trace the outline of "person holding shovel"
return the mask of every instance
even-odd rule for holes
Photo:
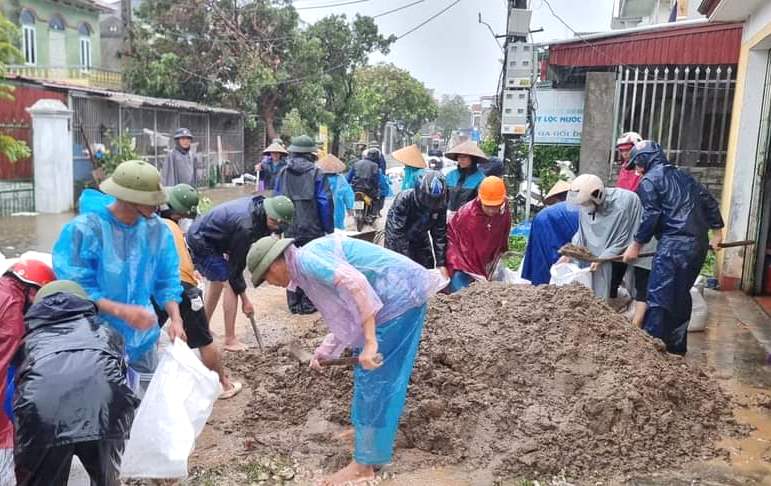
[[[246,284],[243,274],[250,245],[260,238],[275,232],[281,232],[284,225],[291,221],[294,216],[294,205],[288,198],[281,196],[266,198],[259,196],[248,196],[219,205],[193,222],[186,236],[186,242],[196,268],[201,275],[210,281],[205,300],[206,317],[210,320],[224,290],[223,309],[225,329],[224,350],[234,352],[242,351],[246,349],[235,334],[235,323],[239,297],[242,303],[242,312],[248,316],[254,314],[254,308],[246,293]]]
[[[585,247],[595,256],[602,258],[619,257],[632,242],[634,234],[640,224],[642,213],[642,204],[634,192],[618,188],[606,188],[603,182],[598,176],[584,173],[571,182],[567,198],[568,203],[580,208],[578,230],[572,240],[573,244]],[[596,297],[608,301],[612,307],[625,307],[626,301],[618,298],[617,289],[621,278],[614,279],[614,272],[623,276],[627,269],[622,262],[591,263],[592,270],[592,288]],[[634,283],[634,298],[637,303],[645,304],[647,297],[648,276],[650,271],[650,258],[637,259],[633,264],[634,270],[629,276],[629,281]],[[614,269],[614,265],[620,265],[620,269]],[[638,316],[637,323],[641,320],[643,316]]]
[[[199,201],[198,190],[186,184],[180,184],[171,188],[166,188],[168,203],[160,208],[160,216],[173,235],[176,248],[180,263],[180,274],[183,291],[181,297],[180,310],[188,346],[192,349],[198,349],[203,363],[206,367],[218,374],[223,391],[219,398],[224,399],[232,398],[242,390],[242,384],[229,379],[223,365],[220,352],[214,344],[204,306],[203,293],[198,287],[198,283],[192,258],[186,246],[184,234],[178,223],[185,218],[195,218]],[[154,307],[161,327],[168,319],[168,314],[154,302]]]
[[[391,462],[396,434],[421,335],[429,297],[448,283],[408,258],[368,242],[336,235],[332,235],[312,241],[301,248],[293,246],[293,239],[263,238],[253,245],[248,255],[248,266],[253,284],[257,287],[264,282],[286,288],[301,286],[319,311],[331,332],[315,351],[311,366],[319,370],[322,359],[338,357],[347,348],[351,348],[359,363],[354,372],[354,386],[351,420],[354,427],[354,453],[352,462],[326,479],[324,485],[339,485],[374,479],[374,467]]]
[[[492,274],[500,256],[508,250],[508,242],[511,225],[511,215],[506,196],[506,188],[502,178],[490,176],[484,179],[480,185],[478,198],[463,206],[451,219],[448,225],[447,235],[448,243],[446,259],[447,267],[451,277],[450,291],[455,292],[470,285],[475,276],[487,278]]]
[[[649,334],[664,341],[668,352],[683,355],[687,352],[687,328],[691,315],[692,305],[690,290],[698,277],[710,247],[716,251],[722,241],[722,229],[724,225],[717,201],[706,188],[692,177],[678,169],[667,160],[663,150],[657,142],[643,141],[636,144],[632,151],[629,164],[642,177],[637,192],[642,202],[643,214],[641,223],[624,255],[624,262],[635,262],[645,245],[655,236],[658,240],[658,246],[654,257],[648,296],[648,311],[645,317],[644,328]],[[709,240],[709,230],[713,230],[713,238]]]

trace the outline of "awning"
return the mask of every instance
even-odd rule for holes
[[[663,26],[656,26],[649,31],[636,29],[630,32],[618,31],[594,36],[590,39],[565,42],[556,42],[549,45],[548,65],[556,66],[589,67],[602,67],[622,65],[724,65],[737,64],[740,51],[743,23],[703,23],[687,25],[672,23],[671,27]]]

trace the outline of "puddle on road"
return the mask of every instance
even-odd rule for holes
[[[9,258],[18,256],[27,251],[32,250],[44,252],[50,252],[64,224],[74,216],[71,212],[61,214],[40,214],[4,217],[0,218],[0,253]],[[243,187],[227,187],[207,190],[203,191],[204,195],[210,198],[214,205],[240,197],[252,194],[254,189],[253,185]]]

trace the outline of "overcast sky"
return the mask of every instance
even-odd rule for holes
[[[406,70],[438,94],[461,94],[470,102],[481,95],[495,93],[499,74],[502,53],[487,27],[478,23],[478,13],[481,12],[483,21],[490,23],[497,34],[505,34],[506,20],[506,0],[461,0],[458,4],[416,31],[396,42],[387,56],[376,55],[371,58],[372,62],[390,62]],[[596,32],[609,30],[614,0],[549,0],[555,11],[569,25],[578,32]],[[331,13],[344,14],[351,17],[358,13],[372,16],[411,3],[417,0],[367,0],[357,4],[330,8],[302,9],[353,0],[295,0],[294,4],[305,22],[313,22]],[[375,19],[382,33],[401,35],[452,3],[454,0],[424,0],[418,5]],[[530,29],[544,28],[544,32],[534,35],[536,42],[573,37],[572,33],[550,13],[544,0],[531,0],[534,11]]]

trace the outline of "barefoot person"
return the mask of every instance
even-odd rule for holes
[[[354,386],[351,420],[355,430],[353,462],[325,480],[324,485],[336,485],[374,479],[374,466],[390,463],[396,434],[424,322],[428,299],[441,285],[429,271],[406,257],[364,241],[332,235],[311,242],[301,248],[293,246],[292,239],[263,238],[253,245],[247,258],[253,284],[258,287],[263,281],[285,288],[301,286],[321,314],[331,331],[316,350],[310,366],[320,370],[319,360],[339,356],[345,348],[352,348],[360,362],[354,372]]]
[[[282,225],[292,220],[294,213],[294,207],[291,201],[284,197],[265,198],[261,196],[250,196],[237,199],[218,206],[194,221],[186,235],[186,242],[196,268],[201,275],[210,281],[205,300],[206,316],[210,321],[224,288],[223,310],[225,329],[224,350],[233,352],[242,351],[246,349],[235,334],[235,323],[239,297],[242,301],[242,312],[249,317],[254,311],[253,306],[246,293],[246,283],[243,276],[243,272],[246,266],[246,258],[250,245],[257,240],[274,232],[279,232]]]
[[[219,399],[232,398],[242,390],[242,384],[229,379],[224,369],[220,352],[214,344],[209,327],[209,322],[204,309],[203,292],[199,289],[192,258],[186,246],[183,232],[178,223],[184,218],[195,218],[200,197],[196,189],[186,184],[180,184],[171,188],[166,188],[168,203],[159,210],[161,217],[173,235],[180,263],[180,274],[183,291],[181,296],[180,311],[188,345],[192,349],[198,349],[203,363],[206,367],[218,374],[223,391]],[[168,320],[168,315],[154,303],[159,325],[163,325]]]

